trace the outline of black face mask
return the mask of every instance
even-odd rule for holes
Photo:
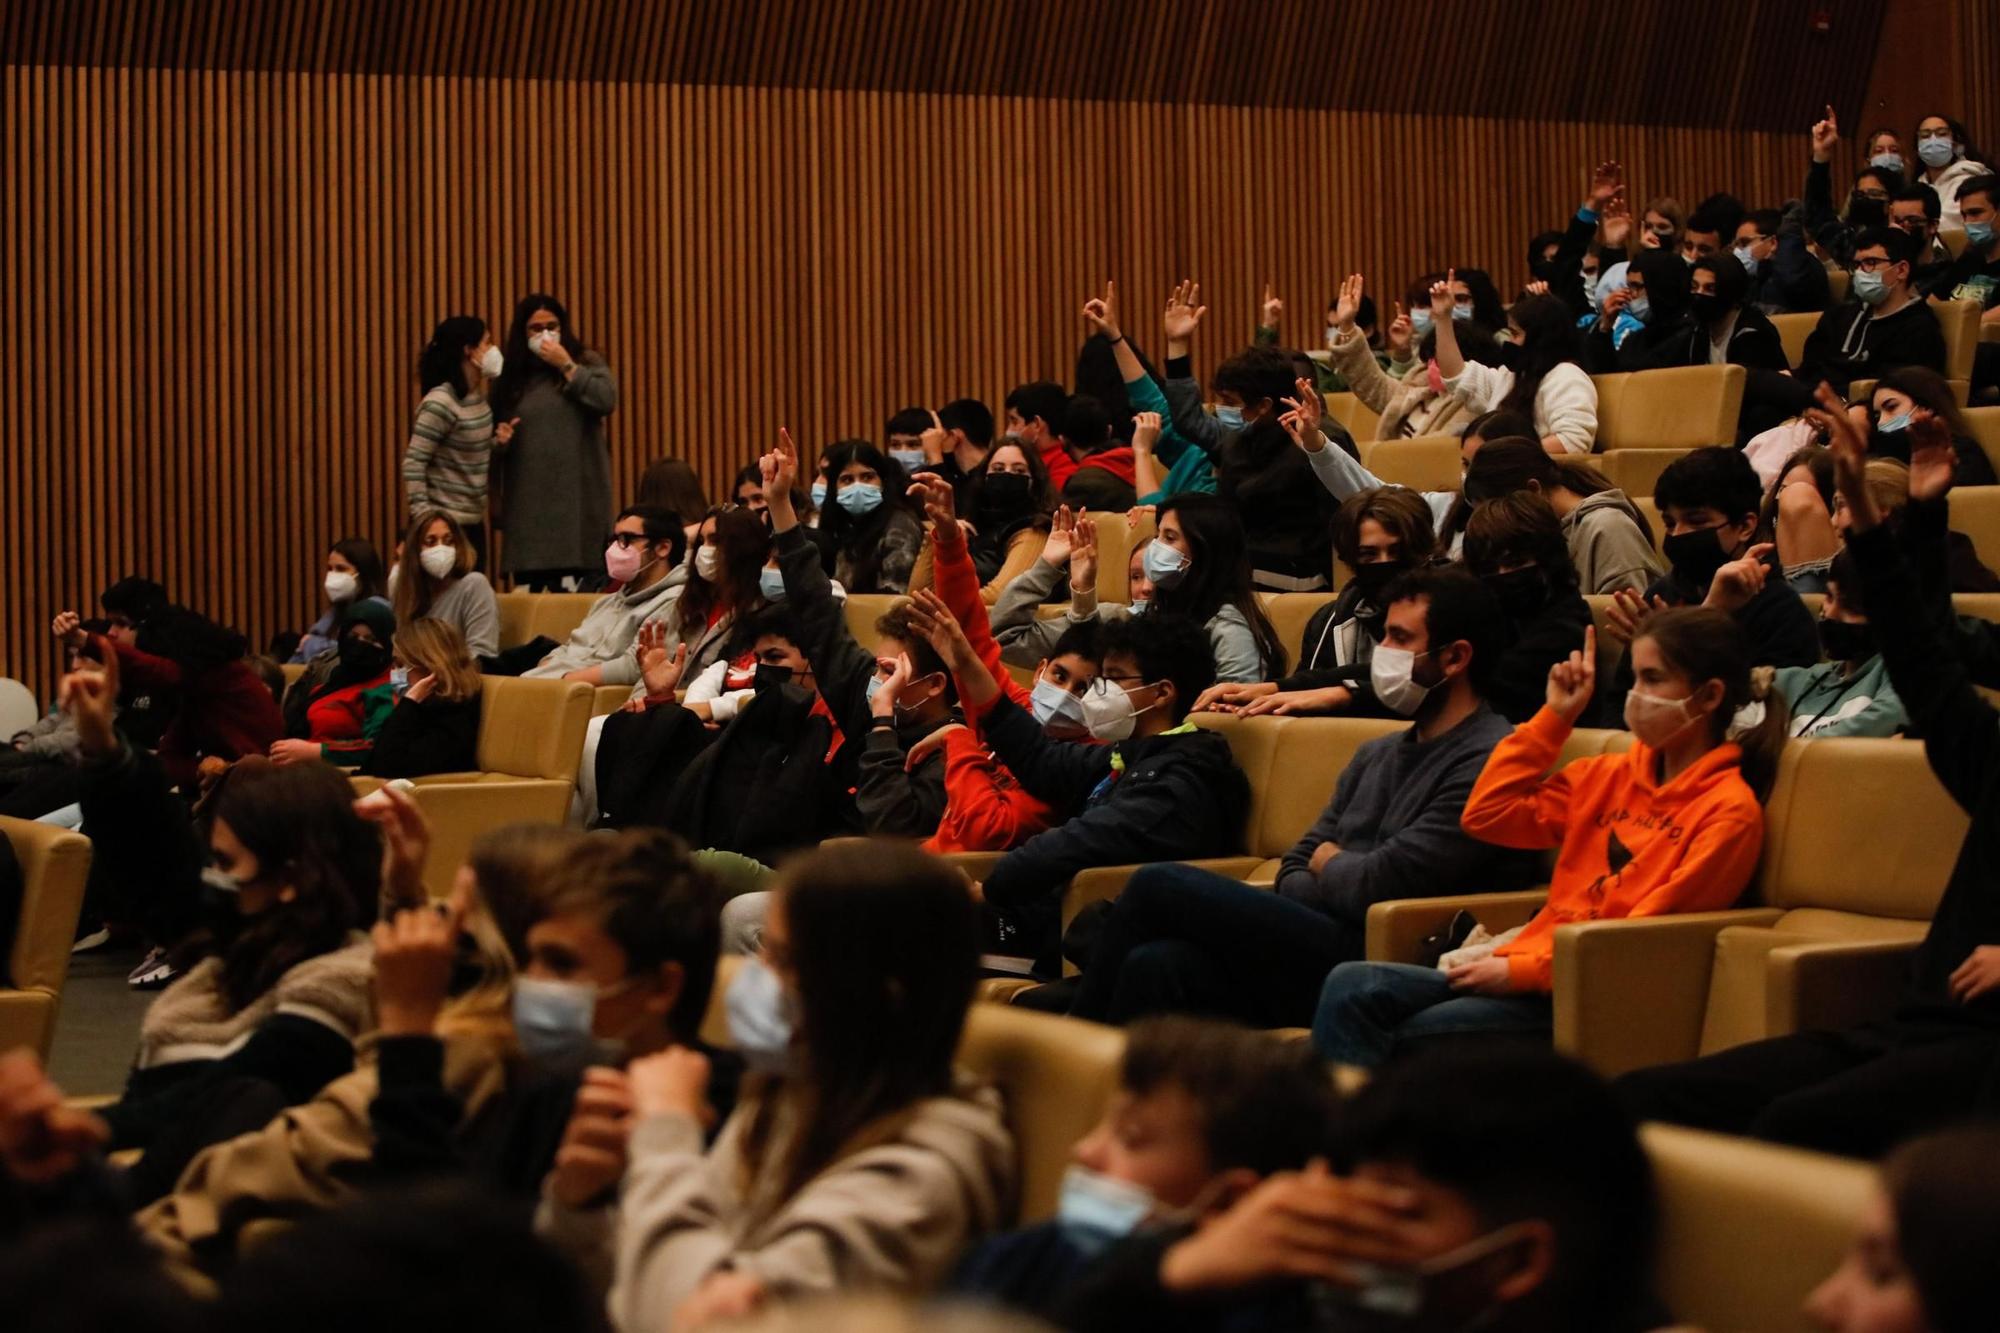
[[[1695,318],[1704,324],[1710,324],[1722,318],[1731,311],[1731,307],[1718,293],[1695,294],[1691,300],[1691,308]]]
[[[792,667],[780,664],[758,663],[753,668],[753,689],[760,692],[772,688],[786,686],[794,683],[796,673]]]
[[[1549,598],[1549,588],[1545,577],[1538,568],[1530,567],[1511,571],[1482,576],[1481,581],[1493,592],[1503,611],[1511,619],[1518,619],[1534,614],[1545,606]]]
[[[1859,662],[1873,656],[1876,652],[1869,625],[1823,618],[1817,623],[1820,642],[1829,660],[1837,662]]]
[[[1401,560],[1360,564],[1353,568],[1350,581],[1359,591],[1362,597],[1371,604],[1379,606],[1382,595],[1389,584],[1410,568],[1409,562]]]
[[[391,651],[387,646],[353,637],[341,639],[338,649],[338,658],[343,675],[351,679],[370,678],[387,670],[391,659]]]
[[[1852,228],[1887,226],[1887,206],[1882,200],[1873,199],[1856,191],[1850,194],[1846,222]]]
[[[975,509],[982,514],[1004,518],[1026,514],[1032,505],[1032,479],[1025,475],[1003,472],[988,472],[981,481]]]
[[[1664,553],[1675,574],[1699,588],[1705,594],[1717,571],[1733,557],[1722,543],[1721,528],[1717,527],[1666,536],[1662,544]]]

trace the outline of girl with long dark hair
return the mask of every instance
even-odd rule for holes
[[[441,321],[419,357],[417,375],[422,395],[402,464],[406,511],[411,516],[433,508],[448,513],[463,527],[477,557],[485,548],[491,454],[510,442],[513,423],[496,424],[488,393],[504,362],[484,320],[472,315],[453,315]]]
[[[902,468],[870,442],[856,439],[838,443],[827,452],[825,469],[829,491],[827,503],[821,509],[821,530],[830,553],[830,574],[852,594],[900,594],[908,591],[924,537],[920,517],[907,495],[908,479]]]
[[[1287,655],[1252,586],[1243,522],[1234,508],[1212,495],[1184,495],[1164,501],[1157,514],[1156,536],[1145,552],[1145,571],[1154,591],[1148,614],[1176,614],[1206,628],[1215,652],[1217,682],[1274,680],[1284,672]]]

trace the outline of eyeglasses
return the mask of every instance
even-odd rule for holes
[[[1857,257],[1854,262],[1854,267],[1857,271],[1875,273],[1892,266],[1897,262],[1885,256],[1868,256],[1866,257]]]

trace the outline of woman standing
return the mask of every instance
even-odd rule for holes
[[[504,359],[482,318],[457,314],[441,321],[419,358],[418,379],[423,393],[401,467],[409,517],[434,508],[450,514],[465,531],[477,564],[484,550],[491,453],[509,444],[514,422],[496,427],[488,396],[489,385],[500,375]]]
[[[529,591],[559,590],[563,580],[594,579],[613,506],[609,459],[602,420],[616,408],[617,385],[609,366],[575,336],[565,306],[554,297],[536,292],[518,302],[508,337],[503,369],[493,390],[495,412],[516,427],[501,456],[503,530],[508,535],[503,569]]]

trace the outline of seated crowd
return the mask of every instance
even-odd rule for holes
[[[0,1304],[38,1330],[146,1318],[174,1327],[481,1321],[519,1329],[790,1328],[829,1296],[947,1297],[1061,1328],[1650,1330],[1675,1321],[1655,1286],[1661,1209],[1639,1123],[1664,1122],[1887,1163],[1855,1252],[1806,1305],[1831,1330],[1983,1328],[1978,1239],[1996,1234],[2000,1154],[2000,855],[1995,852],[2000,626],[1954,615],[1951,594],[2000,588],[1948,521],[1951,488],[1994,483],[1947,371],[1933,295],[2000,308],[1999,186],[1945,116],[1919,124],[1907,178],[1898,135],[1879,131],[1844,211],[1832,206],[1832,117],[1814,127],[1803,200],[1783,210],[1654,199],[1634,225],[1617,164],[1600,166],[1568,227],[1536,237],[1514,301],[1471,267],[1423,275],[1384,322],[1357,274],[1327,307],[1323,357],[1283,345],[1283,303],[1267,289],[1254,338],[1200,383],[1190,357],[1208,310],[1192,282],[1168,295],[1157,370],[1126,333],[1115,287],[1086,302],[1077,387],[1023,383],[995,414],[975,397],[895,413],[883,434],[802,453],[787,430],[711,504],[692,468],[664,459],[616,517],[597,477],[558,478],[561,449],[598,448],[617,384],[552,296],[523,299],[503,352],[477,317],[446,318],[420,358],[422,400],[402,467],[410,520],[390,552],[352,536],[326,548],[321,614],[271,656],[136,574],[51,626],[68,662],[56,706],[0,760],[0,814],[79,827],[94,848],[79,949],[118,937],[147,947],[132,984],[154,989],[124,1090],[94,1110],[66,1101],[31,1051],[0,1054]],[[1560,1052],[1566,931],[1748,906],[1786,747],[1904,735],[1970,822],[1894,1012],[1604,1077]],[[441,902],[425,889],[433,831],[412,784],[478,770],[483,703],[511,677],[617,689],[585,734],[568,823],[485,829]],[[999,1003],[1081,1041],[1125,1029],[1102,1119],[1076,1142],[1051,1217],[1025,1212],[1022,1123],[964,1051]],[[1737,446],[1689,450],[1629,496],[1596,467],[1598,374],[1720,363],[1748,369]],[[1264,877],[1248,869],[1249,739],[1330,716],[1370,730]],[[1384,485],[1332,407],[1339,392],[1373,410],[1378,440],[1453,436],[1463,478],[1451,491]],[[504,643],[489,550],[517,588],[597,590],[567,638]],[[1377,908],[1455,896],[1475,905],[1413,960],[1371,951]],[[1770,316],[1818,315],[1793,366]],[[1541,889],[1525,918],[1479,920],[1478,903]],[[1315,597],[1294,643],[1272,612]],[[2000,389],[1984,348],[1965,393]],[[389,1313],[376,1292],[424,1293]]]

